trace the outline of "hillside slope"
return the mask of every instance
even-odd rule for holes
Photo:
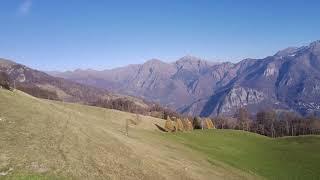
[[[129,132],[129,137],[125,136],[125,119],[136,119],[135,114],[76,104],[71,104],[35,98],[19,91],[10,92],[0,88],[0,178],[11,179],[41,177],[88,179],[227,179],[239,179],[258,178],[226,165],[211,165],[202,154],[166,139],[164,135],[156,129],[155,123],[162,125],[162,120],[141,115],[137,125],[130,125]]]
[[[101,107],[107,107],[124,111],[145,114],[149,113],[153,107],[158,107],[162,109],[156,110],[155,111],[167,110],[159,105],[151,102],[148,102],[143,99],[111,92],[104,89],[100,89],[89,85],[82,84],[58,77],[54,77],[45,73],[14,62],[10,60],[0,58],[0,72],[1,74],[5,73],[9,80],[11,86],[16,88],[33,96],[41,98],[69,102],[73,102]]]

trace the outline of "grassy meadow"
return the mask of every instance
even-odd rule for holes
[[[178,133],[165,136],[178,143],[182,144],[206,155],[209,162],[213,164],[223,162],[241,170],[264,177],[268,179],[320,179],[320,136],[310,136],[288,137],[274,139],[247,132],[231,130],[198,130],[190,133]]]
[[[180,133],[161,133],[154,124],[163,126],[165,122],[163,120],[145,116],[141,116],[137,119],[136,115],[119,111],[68,103],[38,99],[19,91],[12,92],[0,89],[0,179],[111,179],[226,179],[319,179],[320,171],[320,138],[316,136],[309,136],[273,139],[247,132],[228,130],[202,130]],[[125,132],[125,124],[127,119],[135,120],[137,124],[131,124],[129,128],[129,136]]]
[[[137,115],[118,111],[75,104],[52,101],[35,98],[19,91],[10,92],[0,88],[0,179],[129,179],[247,179],[256,179],[256,177],[232,167],[216,167],[209,163],[205,157],[180,144],[162,138],[164,134],[159,131],[154,124],[163,125],[164,120],[144,116],[140,116],[137,125],[129,125],[129,136],[126,136],[125,129],[126,119],[135,119]]]

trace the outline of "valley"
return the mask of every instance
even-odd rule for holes
[[[143,98],[171,108],[185,115],[207,117],[224,116],[222,115],[232,116],[238,108],[246,106],[252,114],[265,109],[277,109],[287,111],[292,111],[304,116],[312,114],[320,114],[320,92],[319,88],[320,68],[320,40],[301,47],[287,48],[267,57],[259,59],[246,58],[236,63],[228,62],[221,62],[217,63],[191,56],[185,56],[173,62],[166,62],[156,59],[152,59],[142,64],[135,64],[113,69],[100,71],[94,70],[83,70],[79,69],[74,71],[56,72],[51,75],[55,76],[65,78],[76,82],[93,86],[111,91]]]

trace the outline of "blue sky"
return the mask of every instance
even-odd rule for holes
[[[235,0],[231,1],[205,0],[117,0],[113,1],[103,0],[0,0],[0,57],[9,58],[37,69],[46,70],[70,70],[78,68],[106,69],[130,64],[141,63],[152,58],[157,58],[166,61],[173,61],[185,55],[193,55],[211,60],[238,61],[244,58],[259,58],[274,54],[278,50],[291,46],[298,46],[305,45],[320,38],[320,1],[316,0],[301,1],[289,0]]]

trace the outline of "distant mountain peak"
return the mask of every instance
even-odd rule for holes
[[[81,72],[85,70],[78,68],[73,71],[75,72]]]
[[[312,48],[310,49],[314,51],[315,50],[318,52],[320,52],[320,40],[316,40],[318,41],[315,41],[311,43],[310,43],[309,47]]]
[[[186,114],[212,116],[223,113],[231,115],[241,106],[246,105],[253,113],[264,108],[291,109],[302,114],[307,114],[310,112],[320,112],[320,40],[312,42],[308,45],[300,47],[290,47],[279,51],[273,56],[269,56],[262,59],[244,59],[238,63],[226,62],[219,62],[207,61],[201,58],[189,55],[182,57],[175,62],[169,63],[156,59],[152,59],[142,64],[132,67],[127,67],[102,73],[98,75],[84,76],[74,73],[72,77],[68,75],[62,76],[79,82],[83,82],[114,91],[136,96],[143,97],[149,100],[158,102],[164,105],[172,107]]]
[[[204,65],[211,66],[219,63],[208,61],[206,60],[195,56],[187,55],[183,57],[176,61],[175,64],[182,66],[189,65],[199,65],[197,66],[201,65]]]
[[[73,71],[74,72],[93,72],[98,71],[90,68],[84,69],[78,68]]]
[[[0,66],[6,66],[16,64],[15,62],[7,59],[1,58],[0,59]]]
[[[275,55],[275,56],[280,57],[282,57],[292,55],[296,53],[300,48],[296,47],[289,47],[287,48],[286,48],[277,52]]]
[[[297,54],[302,53],[303,51],[308,49],[312,51],[320,52],[320,40],[315,40],[317,41],[311,42],[308,46],[294,47],[289,47],[285,49],[279,51],[274,55],[277,57],[294,56]]]
[[[146,65],[152,65],[162,64],[166,63],[160,60],[155,58],[153,58],[149,60],[144,63]]]
[[[311,44],[310,42],[310,46],[319,45],[320,44],[320,40],[315,40],[317,41],[313,41]]]
[[[201,58],[194,56],[190,55],[186,55],[184,56],[177,61],[196,61],[203,60]]]

